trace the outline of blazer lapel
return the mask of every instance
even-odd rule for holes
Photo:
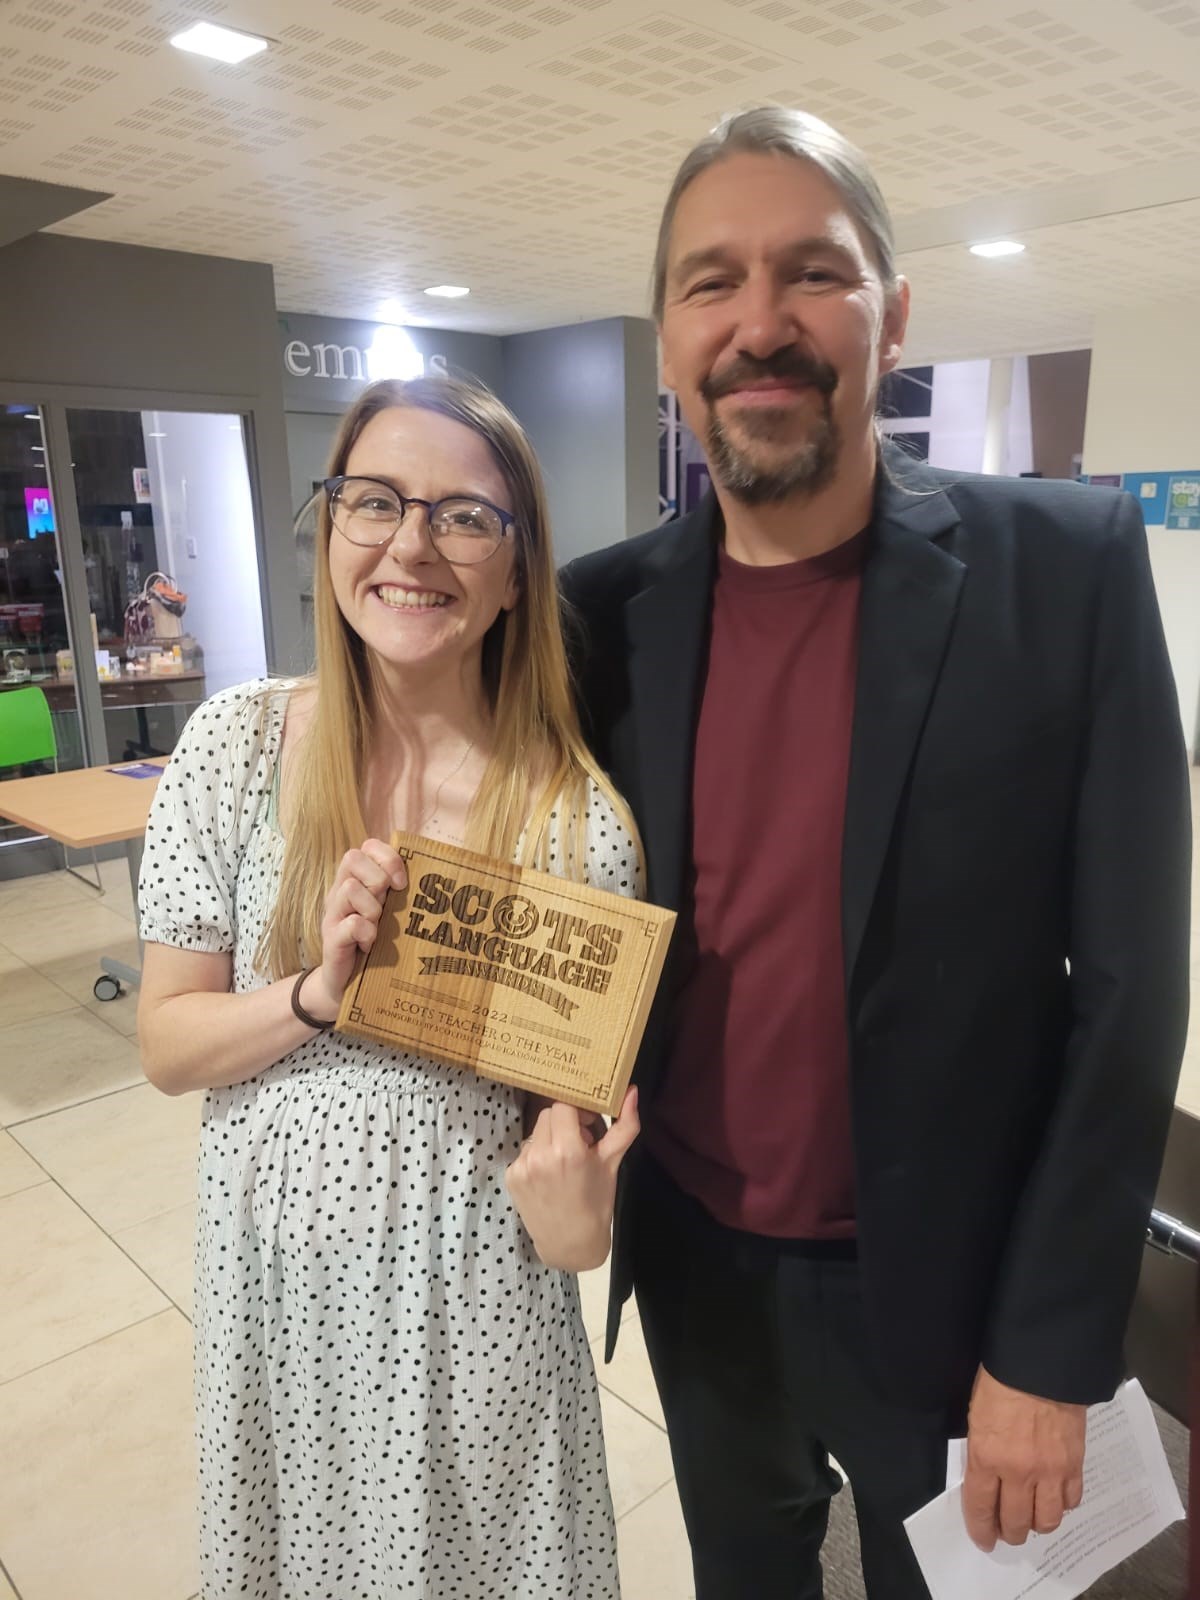
[[[648,866],[648,896],[651,901],[677,910],[682,905],[691,803],[691,774],[696,720],[705,661],[716,555],[716,500],[710,495],[678,525],[674,546],[659,575],[626,605],[626,619],[631,655],[629,667],[639,774],[640,819]]]
[[[886,471],[881,471],[874,523],[875,543],[864,571],[860,610],[860,644],[843,851],[842,903],[844,960],[848,993],[893,829],[895,816],[952,632],[966,565],[932,540],[956,526],[959,518],[949,498],[920,475],[904,474],[916,492],[893,483]]]

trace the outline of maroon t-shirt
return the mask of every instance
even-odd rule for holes
[[[749,568],[720,551],[713,606],[710,650],[695,753],[692,837],[697,964],[680,1001],[672,1053],[646,1131],[648,1147],[677,1183],[727,1226],[781,1238],[841,1241],[855,1236],[855,1210],[840,898],[842,844],[855,689],[859,598],[866,532],[821,556],[783,565]]]

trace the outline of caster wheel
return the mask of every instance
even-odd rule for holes
[[[124,991],[118,980],[106,974],[99,977],[94,983],[93,992],[96,999],[102,1002],[112,1001],[122,995]]]

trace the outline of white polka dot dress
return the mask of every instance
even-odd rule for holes
[[[247,1083],[206,1093],[201,1138],[194,1325],[203,1600],[612,1600],[620,1594],[595,1373],[581,1317],[576,1279],[541,1266],[502,1181],[522,1137],[519,1093],[466,1072],[334,1034],[319,1034]],[[283,844],[273,825],[272,780],[281,740],[286,689],[256,701],[256,685],[221,693],[192,716],[153,802],[139,891],[143,938],[189,950],[232,953],[235,992],[265,984],[253,957],[277,883]],[[637,852],[605,801],[595,797],[588,823],[589,877],[596,886],[634,894]]]

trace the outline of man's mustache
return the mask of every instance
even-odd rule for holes
[[[762,360],[744,355],[737,358],[720,373],[711,375],[701,383],[700,391],[704,399],[711,402],[752,382],[768,380],[788,380],[810,386],[826,397],[831,396],[837,386],[837,373],[829,364],[807,355],[797,349],[783,349]]]

